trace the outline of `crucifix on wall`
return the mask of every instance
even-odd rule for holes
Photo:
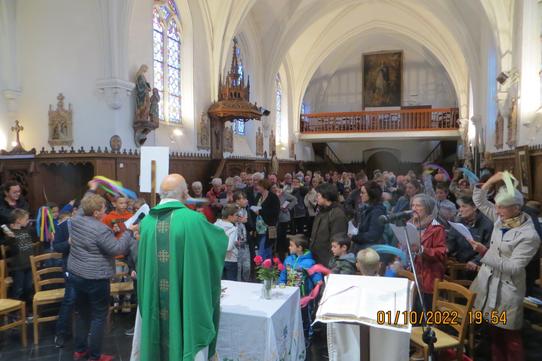
[[[34,148],[29,151],[27,151],[22,147],[20,138],[20,134],[24,129],[24,127],[20,125],[20,124],[19,120],[15,120],[15,125],[11,127],[11,131],[16,133],[16,144],[11,151],[8,152],[4,150],[1,150],[0,153],[2,155],[33,155],[36,153],[35,148]]]

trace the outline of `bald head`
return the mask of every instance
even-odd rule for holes
[[[186,181],[182,175],[178,174],[170,174],[165,177],[160,186],[160,198],[163,199],[167,198],[174,199],[182,201],[185,200],[188,190]]]

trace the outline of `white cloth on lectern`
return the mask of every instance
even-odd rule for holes
[[[360,361],[360,326],[340,323],[327,323],[328,356],[330,361]]]
[[[408,333],[373,327],[370,327],[370,334],[369,338],[370,346],[370,361],[409,361],[409,356],[410,334]],[[360,353],[361,347],[368,347],[365,345],[360,345],[360,326],[341,323],[327,323],[328,353],[330,361],[360,361]]]
[[[136,315],[136,319],[134,329],[134,334],[132,344],[132,350],[131,354],[130,361],[140,361],[140,351],[141,329],[141,317],[140,312],[138,307]],[[195,357],[194,361],[208,361],[208,346],[198,352]]]

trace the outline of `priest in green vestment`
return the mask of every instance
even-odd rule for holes
[[[219,323],[220,309],[221,281],[228,241],[224,231],[208,222],[203,214],[191,210],[182,203],[188,195],[186,180],[179,174],[170,174],[163,181],[160,188],[161,201],[140,223],[140,241],[138,249],[137,272],[139,308],[141,320],[139,360],[144,361],[192,361],[201,357],[203,351],[208,351],[208,358],[214,356]]]

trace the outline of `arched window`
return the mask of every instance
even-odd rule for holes
[[[282,94],[281,83],[279,74],[277,74],[275,78],[275,111],[276,131],[278,141],[282,140],[282,130],[283,132],[282,125],[281,113],[282,103]]]
[[[181,123],[181,48],[180,25],[179,15],[174,0],[160,1],[155,0],[155,4],[153,8],[153,53],[154,87],[158,89],[160,94],[160,120],[168,122],[177,123]]]
[[[239,49],[238,45],[236,48],[236,53],[238,61],[238,72],[240,76],[237,81],[237,87],[241,82],[243,78],[244,80],[245,73],[242,60],[240,47]],[[233,122],[233,131],[235,134],[242,135],[246,135],[245,130],[245,124],[244,120],[239,119],[235,119]],[[233,40],[237,43],[236,39]]]

